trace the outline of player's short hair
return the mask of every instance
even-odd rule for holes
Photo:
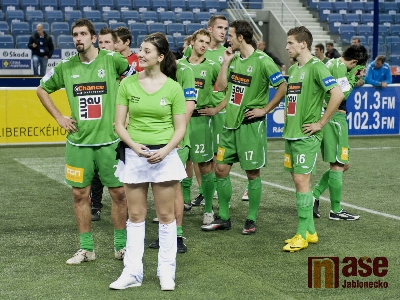
[[[185,43],[189,43],[189,45],[192,39],[192,37],[193,36],[189,35],[187,36],[183,39],[184,44]]]
[[[368,59],[368,55],[367,50],[364,46],[359,46],[353,45],[349,47],[342,53],[342,55],[343,59],[347,61],[354,60],[358,60],[357,65],[364,65],[367,63]]]
[[[324,52],[325,48],[323,44],[321,43],[319,43],[315,45],[315,48],[317,48],[321,51]]]
[[[116,43],[117,39],[117,37],[115,31],[110,28],[106,27],[102,27],[104,28],[101,28],[98,34],[99,35],[104,35],[111,34],[113,42]]]
[[[226,17],[223,15],[212,15],[209,20],[208,23],[208,27],[212,27],[214,25],[215,21],[219,19],[221,20],[228,21]]]
[[[382,55],[378,55],[375,60],[379,61],[383,64],[384,64],[386,60],[385,56]]]
[[[304,26],[298,26],[300,27],[295,27],[291,29],[287,32],[287,36],[294,36],[295,40],[299,43],[304,42],[306,42],[307,46],[307,47],[311,52],[312,41],[313,43],[313,37],[310,31]]]
[[[211,40],[211,35],[207,29],[203,28],[197,30],[192,34],[191,39],[191,41],[195,41],[196,40],[198,35],[204,35],[210,38]]]
[[[96,31],[94,26],[92,22],[90,20],[83,18],[79,18],[81,19],[76,20],[71,29],[71,34],[73,34],[73,30],[77,27],[87,27],[89,32],[91,36],[92,37],[96,35]]]
[[[332,42],[328,42],[327,41],[326,46],[332,46],[333,47],[334,46]]]
[[[129,38],[129,46],[131,46],[132,40],[132,35],[129,29],[123,26],[119,26],[121,27],[117,27],[114,31],[117,37],[119,37],[123,43],[126,43]]]
[[[235,28],[236,36],[241,35],[243,35],[242,36],[246,43],[254,46],[255,44],[255,42],[253,40],[253,29],[249,22],[245,20],[236,20],[230,23],[230,27]]]

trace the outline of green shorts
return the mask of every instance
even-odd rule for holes
[[[182,148],[179,148],[177,152],[185,168],[186,168],[186,162],[187,162],[189,158],[190,148],[187,146],[186,146]]]
[[[323,139],[321,145],[321,150],[323,161],[332,163],[337,162],[343,164],[347,164],[349,161],[349,148],[348,129],[348,125],[346,119],[346,115],[337,111],[323,128]]]
[[[232,164],[238,162],[243,170],[254,170],[263,167],[266,163],[267,140],[266,137],[266,124],[264,120],[247,124],[243,124],[237,129],[224,129],[220,137],[217,155],[217,164]]]
[[[320,149],[321,142],[314,136],[308,138],[296,140],[285,140],[284,168],[287,171],[293,172],[295,174],[307,174],[312,173],[315,169],[316,162],[318,150]]]
[[[67,140],[66,145],[65,160],[66,158],[66,175],[65,179],[66,183],[74,187],[82,188],[91,184],[95,172],[98,172],[102,184],[108,187],[119,187],[123,185],[116,177],[114,174],[118,162],[116,159],[116,154],[115,150],[118,144],[118,142],[109,145],[99,146],[77,146],[71,145]]]
[[[213,116],[212,117],[213,137],[213,146],[214,152],[215,154],[218,148],[219,140],[219,139],[222,132],[224,128],[225,116],[227,114],[223,113],[220,113]]]
[[[190,155],[192,162],[196,163],[200,163],[207,162],[213,159],[214,155],[213,147],[212,124],[211,117],[207,116],[198,116],[194,117],[191,117],[189,124],[190,124],[190,144],[191,146],[190,151]]]

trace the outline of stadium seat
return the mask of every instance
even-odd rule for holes
[[[83,17],[91,21],[92,22],[101,22],[103,21],[102,18],[100,11],[96,10],[92,10],[90,11],[84,11],[83,13]]]
[[[131,24],[140,22],[140,16],[138,12],[136,11],[122,11],[121,14],[122,14],[122,18],[121,18],[123,22],[127,23],[128,25]]]
[[[307,5],[310,10],[316,10],[318,8],[319,0],[307,0]]]
[[[141,22],[142,22],[148,25],[148,24],[153,23],[159,22],[158,16],[157,12],[151,11],[146,11],[140,14],[141,18]]]
[[[50,26],[51,33],[53,36],[55,41],[57,41],[59,35],[70,35],[71,33],[69,24],[66,22],[52,22]]]
[[[374,21],[373,18],[375,17],[371,14],[362,14],[361,17],[361,23],[364,24],[370,24],[372,26]]]
[[[54,11],[58,10],[59,5],[57,0],[40,0],[40,8],[43,12],[45,15],[47,11]]]
[[[398,4],[397,2],[384,2],[383,4],[383,8],[382,12],[386,13],[387,14],[394,14],[392,15],[399,13],[399,9]]]
[[[139,35],[147,35],[148,33],[148,28],[146,24],[142,23],[135,23],[128,25],[129,30],[131,31],[132,35],[137,37]]]
[[[114,0],[96,0],[96,7],[100,12],[104,12],[112,10],[116,9],[115,8]]]
[[[71,28],[76,19],[82,18],[82,12],[79,10],[74,10],[72,11],[66,11],[65,14],[65,22],[67,22],[68,23]]]
[[[149,0],[133,0],[133,5],[134,9],[140,13],[146,12],[151,10],[151,5]]]
[[[3,11],[1,9],[0,11],[0,21],[4,21],[5,15]]]
[[[195,13],[204,12],[204,8],[205,9],[203,5],[204,1],[203,1],[189,0],[191,1],[187,1],[187,10],[193,12],[195,15]]]
[[[365,2],[364,4],[366,13],[369,13],[370,14],[374,12],[374,3],[372,2]]]
[[[167,35],[165,36],[168,41],[170,49],[171,48],[176,48],[174,37],[170,35]]]
[[[117,22],[121,22],[121,15],[119,11],[115,10],[111,10],[109,11],[103,12],[102,17],[102,21],[107,23],[108,24],[114,23]]]
[[[387,49],[386,45],[382,44],[378,44],[378,55],[388,56],[387,55]]]
[[[342,14],[336,14],[333,13],[328,16],[329,31],[330,29],[331,34],[337,34],[339,33],[339,29],[342,24],[344,24],[344,18]]]
[[[124,22],[113,22],[115,23],[110,23],[109,27],[113,30],[114,30],[119,27],[127,27],[127,24]]]
[[[73,37],[70,35],[59,35],[56,40],[57,40],[57,44],[59,44],[61,42],[73,42]]]
[[[173,24],[169,24],[165,27],[167,27],[167,34],[176,37],[176,36],[185,35],[185,29],[183,24],[179,23],[171,23]]]
[[[364,2],[349,2],[348,4],[349,8],[349,12],[362,15],[365,11],[365,7]]]
[[[11,33],[15,40],[18,35],[30,35],[31,33],[30,27],[28,22],[13,22],[15,23],[11,23]]]
[[[176,16],[174,12],[170,11],[166,11],[164,12],[158,13],[159,21],[165,25],[167,25],[171,23],[176,23]]]
[[[263,5],[263,0],[249,0],[248,4],[248,8],[251,9],[262,9]],[[223,9],[221,6],[221,3],[223,2],[219,2],[220,4],[220,8]]]
[[[389,57],[389,61],[390,65],[395,66],[400,66],[400,55],[390,55]]]
[[[37,10],[39,10],[39,0],[20,0],[21,9],[25,12]]]
[[[64,17],[62,12],[59,10],[55,10],[53,11],[46,11],[44,14],[44,20],[50,24],[53,22],[62,22],[64,21]]]
[[[2,10],[5,14],[7,11],[14,10],[19,10],[20,8],[20,0],[1,0],[1,4]]]
[[[385,40],[385,44],[394,43],[400,43],[400,37],[398,36],[386,36]]]
[[[25,15],[26,19],[26,20],[30,25],[31,28],[33,22],[43,22],[44,20],[44,16],[42,11],[40,10],[34,10],[30,11],[26,11]]]
[[[177,15],[177,22],[182,23],[184,25],[191,23],[195,23],[194,18],[194,16],[192,12],[185,11],[178,14]]]
[[[213,14],[218,12],[221,11],[220,5],[218,0],[208,0],[203,2],[205,2],[205,8],[204,6],[206,12],[209,12]]]
[[[211,13],[207,12],[199,12],[194,14],[194,20],[196,23],[200,23],[204,25],[204,24],[208,24],[208,20],[210,19],[211,15]]]
[[[60,10],[64,12],[78,10],[78,7],[77,0],[60,0]]]
[[[383,36],[384,38],[389,35],[390,35],[390,34],[389,30],[390,26],[383,25],[379,25],[379,29],[377,30],[379,30],[378,34],[379,36]]]
[[[24,22],[25,19],[24,14],[22,10],[10,10],[6,12],[6,20],[9,26],[10,27],[11,27],[11,23],[18,22]]]
[[[360,19],[360,15],[358,14],[348,13],[344,15],[344,20],[346,24],[350,24],[355,25],[356,22],[356,25],[360,24],[361,20]]]
[[[393,42],[387,43],[388,51],[389,55],[400,55],[400,40],[396,41],[398,42]]]
[[[26,49],[28,48],[28,44],[30,39],[30,35],[20,35],[16,37],[16,43],[17,49]]]
[[[166,32],[165,25],[162,23],[152,23],[148,25],[148,30],[149,34],[156,32],[160,32],[164,34],[166,34]]]
[[[152,4],[151,7],[152,10],[157,12],[160,13],[167,12],[168,10],[168,4],[166,0],[153,0],[151,4]]]
[[[38,24],[42,24],[43,27],[45,32],[48,34],[50,34],[50,26],[48,22],[39,22],[35,21],[37,22],[32,22],[31,29],[32,32],[35,32],[36,31],[36,27]]]
[[[341,25],[339,30],[340,36],[340,38],[343,44],[350,44],[351,42],[352,37],[357,35],[356,32],[355,27],[351,25]]]
[[[333,2],[333,9],[335,13],[346,14],[348,13],[349,9],[348,2]]]
[[[9,35],[3,35],[5,36],[0,36],[0,48],[7,49],[11,49],[15,48],[13,36]]]
[[[94,10],[96,9],[95,2],[94,0],[78,0],[79,2],[79,10],[83,11],[81,12]]]
[[[372,46],[373,44],[373,36],[371,35],[367,37],[368,41],[368,44]],[[378,36],[378,44],[383,44],[384,42],[384,37],[382,36]]]
[[[319,2],[317,5],[319,19],[323,22],[327,21],[328,17],[332,12],[333,14],[333,6],[331,2]]]
[[[201,28],[202,28],[204,27],[200,24],[198,23],[190,23],[186,25],[186,35],[190,35],[192,34],[197,30]]]
[[[369,36],[373,34],[373,27],[369,25],[358,25],[357,28],[357,34],[360,35],[365,36]]]
[[[178,48],[183,46],[184,42],[184,38],[187,36],[183,35],[180,35],[182,36],[175,36],[174,38],[176,47],[178,47]]]
[[[137,41],[137,45],[139,48],[142,43],[144,39],[147,35],[138,35],[136,41]]]
[[[395,22],[396,24],[400,24],[400,14],[396,14],[395,17]]]
[[[400,34],[400,24],[394,24],[396,25],[391,25],[390,28],[390,33],[391,35],[395,35],[399,36]]]
[[[132,0],[116,0],[115,5],[116,9],[122,12],[124,11],[131,10],[133,9]]]
[[[393,14],[388,14],[383,13],[379,14],[379,24],[383,25],[390,26],[390,25],[395,23],[395,15]]]
[[[175,12],[176,13],[180,13],[186,11],[186,5],[184,0],[170,0],[170,10]]]
[[[5,21],[0,21],[0,36],[4,35],[9,34],[9,27],[7,22]]]
[[[93,22],[93,24],[95,28],[97,35],[98,33],[102,28],[107,27],[108,27],[107,23],[103,22]]]

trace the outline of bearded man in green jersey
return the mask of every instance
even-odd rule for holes
[[[282,250],[291,252],[298,251],[307,247],[309,242],[315,243],[319,240],[315,230],[312,212],[313,200],[310,184],[311,173],[314,169],[318,151],[322,140],[322,129],[337,109],[344,97],[343,93],[325,65],[317,58],[312,56],[311,49],[313,38],[311,33],[305,26],[291,28],[287,34],[287,43],[286,48],[290,58],[298,60],[289,68],[289,74],[287,94],[285,101],[285,121],[283,135],[285,142],[284,168],[291,173],[296,189],[296,202],[298,214],[298,226],[296,235],[292,238],[285,240],[286,245]],[[323,116],[321,117],[323,101],[326,93],[330,93],[330,100]]]
[[[91,229],[91,208],[88,200],[91,182],[95,173],[99,174],[101,182],[108,187],[112,200],[112,209],[111,213],[114,229],[114,236],[115,258],[122,260],[125,252],[126,236],[126,224],[127,210],[125,194],[121,183],[114,175],[114,169],[117,164],[115,149],[119,140],[113,126],[116,108],[116,99],[120,77],[132,75],[135,71],[128,63],[124,57],[118,53],[95,48],[96,34],[93,24],[88,19],[78,19],[72,28],[72,34],[77,54],[61,61],[56,67],[43,77],[37,90],[37,95],[44,106],[62,128],[68,132],[66,146],[66,176],[65,181],[72,186],[74,205],[74,211],[80,235],[80,248],[73,257],[67,260],[67,264],[78,264],[95,259],[94,244]],[[72,114],[71,118],[63,116],[54,103],[49,94],[61,89],[65,87]]]
[[[202,226],[202,230],[206,231],[221,230],[226,230],[231,228],[229,205],[232,194],[232,188],[229,174],[233,163],[239,162],[242,169],[246,171],[248,179],[249,211],[241,234],[249,235],[256,233],[256,220],[261,198],[261,186],[260,170],[266,163],[266,124],[265,115],[276,107],[284,96],[286,91],[286,82],[273,60],[266,54],[254,48],[253,43],[253,30],[249,22],[241,19],[231,22],[228,34],[228,41],[231,46],[225,51],[223,61],[216,85],[218,91],[228,88],[227,97],[215,108],[204,109],[200,112],[213,115],[226,106],[226,116],[223,130],[218,146],[216,173],[219,204],[219,215],[212,224]],[[270,85],[277,89],[276,93],[268,104]]]
[[[327,124],[323,127],[323,138],[321,146],[322,157],[324,161],[330,163],[330,167],[322,176],[320,180],[313,190],[314,201],[313,216],[319,218],[320,216],[318,208],[320,195],[329,187],[331,207],[329,219],[334,220],[345,220],[349,221],[359,219],[359,215],[352,214],[342,209],[340,204],[342,192],[342,182],[343,172],[349,168],[349,152],[350,150],[348,138],[348,126],[346,118],[347,109],[346,108],[346,100],[365,70],[365,65],[368,59],[366,47],[354,45],[345,50],[340,58],[329,60],[326,64],[331,74],[336,80],[344,94],[344,99],[337,110]],[[326,94],[324,106],[326,106],[330,99],[329,95]]]

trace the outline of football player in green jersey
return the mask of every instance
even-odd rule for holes
[[[287,34],[287,42],[286,49],[290,57],[298,61],[290,67],[287,94],[285,101],[285,121],[283,135],[285,142],[284,169],[291,173],[296,190],[296,202],[298,214],[298,226],[296,235],[292,238],[285,241],[284,251],[294,252],[306,248],[309,242],[314,244],[319,240],[315,230],[312,210],[313,206],[313,197],[310,188],[310,181],[311,173],[314,169],[317,155],[322,140],[322,129],[337,109],[344,97],[343,93],[325,65],[317,58],[312,56],[311,49],[313,38],[311,33],[305,26],[291,28]],[[323,116],[321,118],[323,100],[326,93],[330,94],[330,100]]]
[[[352,214],[342,209],[340,204],[342,192],[342,182],[343,172],[349,168],[349,155],[348,126],[346,118],[346,100],[365,70],[365,65],[368,59],[366,47],[353,45],[344,51],[340,58],[329,60],[326,64],[331,74],[336,80],[344,94],[344,99],[337,110],[329,121],[323,128],[323,137],[321,147],[322,156],[324,161],[330,163],[330,167],[322,176],[320,180],[313,190],[314,202],[313,215],[319,219],[320,215],[318,209],[320,195],[329,187],[331,205],[331,209],[329,219],[334,220],[358,220],[360,215]],[[329,104],[329,95],[326,95],[325,102]]]
[[[253,43],[253,30],[249,22],[241,19],[231,22],[228,34],[228,42],[232,46],[225,51],[221,70],[216,85],[218,90],[223,90],[228,87],[227,96],[217,107],[204,109],[200,112],[213,115],[226,105],[226,117],[218,148],[216,172],[217,180],[217,188],[219,203],[219,215],[212,224],[202,226],[202,230],[206,231],[231,229],[229,205],[232,194],[232,188],[229,174],[233,163],[239,162],[242,169],[246,171],[248,179],[249,211],[241,234],[249,235],[256,232],[256,219],[261,198],[261,187],[260,168],[266,165],[266,124],[265,115],[276,107],[284,96],[286,91],[286,82],[273,60],[264,53],[254,48]],[[276,93],[269,103],[269,86],[277,88]]]
[[[117,163],[115,156],[115,149],[119,140],[113,126],[116,106],[116,98],[120,75],[128,76],[134,74],[134,69],[129,66],[125,58],[118,53],[107,51],[93,47],[96,40],[95,28],[88,19],[78,19],[72,28],[73,40],[78,53],[62,61],[42,79],[37,90],[37,95],[44,106],[62,128],[68,132],[66,147],[66,182],[72,186],[74,202],[74,211],[80,235],[80,248],[73,257],[67,260],[67,264],[77,264],[95,259],[94,246],[91,229],[91,210],[88,199],[90,190],[90,184],[96,171],[103,184],[108,187],[112,200],[112,210],[111,215],[114,228],[114,235],[115,257],[122,260],[125,252],[126,236],[126,219],[127,209],[125,195],[122,184],[114,175],[114,168]],[[72,114],[72,118],[63,116],[52,100],[49,94],[65,87]]]

